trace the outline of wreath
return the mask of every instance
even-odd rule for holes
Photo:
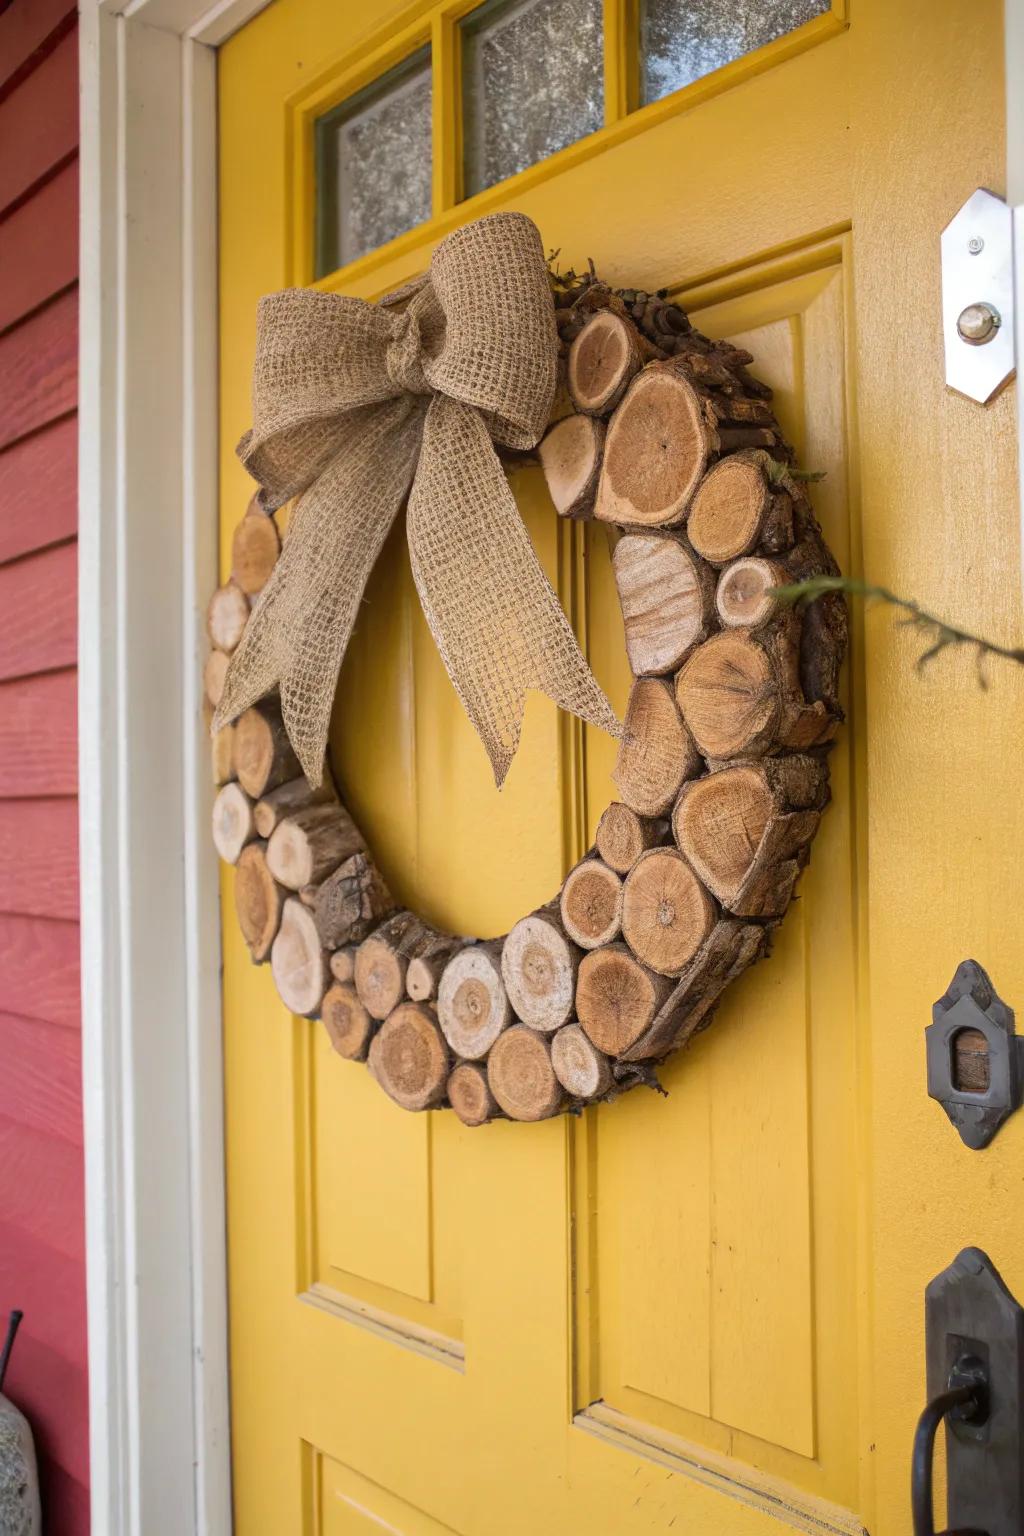
[[[503,1116],[531,1122],[657,1081],[655,1067],[706,1027],[725,988],[766,951],[792,897],[829,795],[828,752],[842,717],[837,682],[846,644],[846,606],[835,594],[795,608],[780,589],[810,576],[838,574],[763,385],[748,372],[751,354],[701,335],[665,295],[613,289],[590,273],[551,276],[535,226],[520,214],[498,214],[457,230],[436,249],[429,274],[377,304],[303,289],[272,295],[260,303],[252,428],[238,451],[261,488],[234,534],[232,577],[210,600],[206,690],[214,711],[214,844],[234,868],[237,917],[254,963],[266,963],[290,1012],[322,1020],[338,1055],[365,1063],[386,1094],[408,1111],[449,1105],[468,1126]],[[475,941],[440,932],[396,904],[323,764],[334,688],[366,580],[390,526],[403,504],[416,587],[439,651],[501,783],[517,746],[525,690],[538,686],[563,707],[619,735],[615,801],[603,812],[592,847],[548,905],[523,917],[502,940]],[[621,727],[595,681],[535,556],[507,484],[501,456],[537,453],[559,517],[596,519],[617,533],[612,560],[634,681]],[[298,496],[283,546],[273,514]]]

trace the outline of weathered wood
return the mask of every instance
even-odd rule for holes
[[[260,836],[266,839],[270,837],[280,822],[288,816],[312,805],[335,803],[337,797],[332,778],[325,765],[324,777],[320,786],[313,788],[303,776],[288,780],[265,794],[258,800],[255,810],[256,825]]]
[[[254,839],[256,834],[252,802],[237,782],[230,782],[221,789],[215,799],[212,811],[212,834],[214,845],[221,859],[230,864],[236,864],[245,845]]]
[[[793,505],[787,492],[775,488],[770,475],[776,468],[768,454],[755,450],[730,455],[709,471],[696,492],[687,522],[687,531],[694,549],[713,565],[724,565],[761,547],[768,553],[776,553],[791,546],[794,538]]]
[[[618,1057],[645,1034],[673,987],[670,980],[644,967],[633,955],[625,943],[615,943],[584,955],[580,965],[576,997],[578,1021],[592,1043],[608,1057]]]
[[[769,621],[779,610],[779,603],[772,590],[784,586],[789,578],[785,567],[777,562],[758,557],[744,557],[728,565],[722,573],[718,583],[715,600],[717,613],[724,627],[757,629]]]
[[[204,692],[207,700],[214,709],[219,705],[223,693],[230,657],[224,652],[215,649],[210,652],[204,665],[203,676]]]
[[[346,983],[354,982],[355,964],[355,945],[348,945],[332,953],[329,964],[332,976],[337,982]]]
[[[513,1015],[501,973],[501,940],[494,940],[463,948],[448,962],[441,976],[438,992],[438,1013],[441,1027],[455,1054],[470,1061],[484,1058],[499,1034],[512,1022]]]
[[[576,413],[563,419],[550,428],[539,446],[538,454],[552,501],[559,515],[574,518],[585,518],[592,515],[599,477],[605,430],[603,423],[593,417]]]
[[[437,931],[427,926],[413,913],[401,910],[391,916],[358,946],[355,964],[355,984],[361,1000],[374,1018],[384,1018],[398,1005],[405,993],[407,971],[410,960],[428,951],[436,941]]]
[[[254,962],[260,964],[267,960],[280,925],[284,902],[288,893],[271,875],[266,862],[266,843],[256,840],[248,844],[242,851],[237,863],[234,887],[235,905],[239,926]]]
[[[472,941],[438,931],[429,946],[410,960],[406,976],[406,990],[411,1000],[419,1002],[437,999],[440,981],[445,968],[452,957]]]
[[[643,851],[666,842],[669,832],[668,820],[643,817],[622,802],[612,802],[603,813],[598,825],[595,841],[598,854],[608,866],[620,874],[627,874]]]
[[[275,878],[290,889],[299,890],[308,885],[317,885],[354,854],[365,850],[365,844],[361,834],[344,808],[338,804],[312,805],[289,816],[276,827],[268,843],[268,864]],[[340,940],[332,943],[328,947],[338,947]]]
[[[246,514],[236,527],[232,544],[232,577],[240,589],[250,597],[261,591],[268,581],[280,553],[281,541],[274,518],[262,510],[255,496],[250,503]]]
[[[586,323],[570,347],[567,374],[569,393],[580,412],[600,416],[610,413],[620,401],[628,385],[642,365],[643,359],[635,326],[608,308],[594,314]]]
[[[447,1085],[448,1102],[460,1120],[469,1127],[477,1127],[499,1116],[500,1112],[488,1084],[486,1067],[474,1062],[465,1061],[458,1064],[450,1074]]]
[[[421,1111],[440,1104],[444,1101],[450,1061],[448,1050],[437,1024],[435,1010],[427,1003],[405,1002],[393,1009],[372,1039],[369,1049],[369,1066],[377,1082],[392,1099],[406,1110]]]
[[[657,818],[669,811],[684,781],[700,771],[702,764],[692,736],[676,705],[671,684],[660,679],[645,678],[636,680],[632,688],[613,777],[623,801],[638,815]],[[699,657],[704,646],[694,654]]]
[[[598,857],[587,857],[570,872],[563,883],[560,901],[560,913],[566,934],[583,949],[593,949],[617,939],[621,926],[623,890],[621,877]]]
[[[344,1058],[352,1060],[365,1060],[376,1024],[360,1001],[354,987],[349,982],[333,981],[323,999],[321,1016],[334,1050]]]
[[[278,787],[301,776],[301,769],[285,730],[280,705],[276,700],[266,699],[243,712],[236,722],[233,749],[235,771],[242,786],[254,800],[259,800]]]
[[[249,615],[249,603],[245,594],[237,584],[231,581],[215,590],[208,604],[206,622],[208,635],[214,647],[230,654],[236,649],[241,640]]]
[[[645,965],[665,976],[679,976],[708,937],[718,916],[714,902],[683,856],[675,848],[658,848],[643,854],[626,878],[622,903],[622,932],[633,953]]]
[[[271,950],[271,969],[276,988],[283,1003],[292,1013],[313,1018],[318,1014],[330,981],[328,957],[320,942],[312,915],[296,896],[285,899],[279,930]]]
[[[715,588],[712,573],[692,552],[682,537],[668,534],[627,534],[618,541],[613,556],[613,566],[624,622],[626,649],[631,668],[636,676],[656,675],[676,670],[693,646],[704,640],[715,626]]]
[[[544,1035],[522,1024],[517,1024],[503,1032],[493,1046],[487,1060],[488,1085],[499,1106],[510,1118],[521,1121],[538,1121],[556,1114],[562,1106],[563,1090],[554,1072],[549,1042]]]
[[[659,1060],[680,1047],[709,1022],[711,1014],[724,990],[745,968],[764,953],[768,938],[764,929],[732,920],[722,920],[716,926],[704,945],[664,999],[649,1024],[622,1052],[622,1060],[628,1062]]]
[[[571,1019],[580,951],[568,936],[555,906],[549,906],[526,917],[514,926],[505,940],[502,951],[501,968],[506,991],[513,1010],[524,1023],[539,1031],[550,1033]]]
[[[357,945],[370,935],[398,906],[368,853],[361,850],[350,855],[318,886],[313,902],[315,920],[325,947],[335,951],[346,945]]]
[[[578,1023],[570,1023],[554,1034],[551,1044],[551,1057],[553,1069],[559,1081],[570,1097],[583,1101],[604,1098],[614,1086],[611,1067],[607,1057],[595,1047]]]
[[[234,726],[229,724],[213,734],[211,738],[211,771],[214,785],[219,787],[231,781],[235,776],[233,762],[233,744]]]

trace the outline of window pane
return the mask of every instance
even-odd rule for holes
[[[322,276],[374,249],[430,217],[432,180],[431,69],[429,50],[423,50],[316,122],[317,184],[317,276]]]
[[[641,52],[642,102],[649,104],[781,36],[830,9],[830,0],[641,0]]]
[[[465,162],[464,178],[467,197],[510,176],[603,126],[603,33],[601,0],[491,0],[462,22]]]

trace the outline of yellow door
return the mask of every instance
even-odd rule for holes
[[[225,1033],[235,1509],[240,1536],[616,1533],[908,1532],[909,1439],[924,1396],[923,1287],[968,1242],[985,1247],[1013,1290],[1024,1294],[1020,1177],[1024,1117],[1015,1117],[986,1153],[967,1152],[924,1088],[923,1027],[961,958],[976,956],[1011,1003],[1024,997],[1016,890],[1024,854],[1017,765],[1023,721],[1019,678],[996,670],[981,693],[970,657],[953,655],[914,675],[915,638],[881,612],[855,615],[846,725],[833,756],[834,800],[772,957],[732,988],[709,1032],[666,1070],[667,1099],[640,1093],[580,1118],[464,1129],[450,1113],[406,1115],[330,1049],[321,1025],[285,1016],[266,973],[248,965],[225,882]],[[997,0],[861,0],[763,5],[784,35],[751,53],[724,28],[735,61],[652,103],[663,5],[605,0],[597,76],[578,3],[549,37],[550,89],[573,90],[589,66],[605,126],[578,113],[585,136],[492,186],[480,151],[479,38],[495,13],[465,0],[277,0],[226,45],[220,58],[223,551],[251,490],[232,450],[244,428],[259,295],[299,282],[373,298],[422,270],[439,236],[482,211],[511,207],[531,215],[565,266],[593,261],[610,281],[673,292],[703,330],[749,346],[804,466],[827,472],[813,499],[841,564],[1008,640],[1019,631],[1013,392],[982,408],[944,389],[938,286],[939,231],[974,188],[1003,182],[1001,7]],[[612,744],[531,699],[520,754],[500,797],[421,620],[399,528],[380,559],[341,683],[331,745],[347,797],[402,900],[453,931],[496,934],[551,895],[611,796]],[[402,159],[413,136],[432,154],[415,225],[374,248],[374,212],[346,207],[369,249],[332,240],[342,187],[316,205],[317,120],[369,101],[380,79],[405,102],[367,154]],[[604,535],[558,525],[535,469],[514,481],[535,546],[620,713],[629,677]],[[513,36],[492,89],[521,115],[527,85]],[[677,0],[699,29],[745,8]]]

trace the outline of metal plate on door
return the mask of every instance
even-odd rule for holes
[[[946,227],[941,236],[943,330],[945,349],[946,385],[979,403],[987,403],[1013,376],[1015,363],[1013,271],[1013,213],[1003,200],[981,188],[970,197]]]

